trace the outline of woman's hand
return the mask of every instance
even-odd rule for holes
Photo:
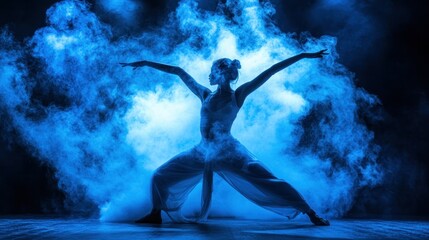
[[[136,68],[141,67],[145,65],[145,61],[137,61],[139,62],[125,63],[120,63],[121,66],[124,67],[130,66],[133,67],[133,70],[138,69]]]
[[[305,59],[306,58],[322,58],[323,56],[329,54],[326,51],[328,50],[326,49],[316,52],[312,53],[303,53]]]

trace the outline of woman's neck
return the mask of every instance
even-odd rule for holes
[[[230,87],[229,83],[227,84],[218,85],[217,92],[220,94],[229,94],[233,92],[232,88]]]

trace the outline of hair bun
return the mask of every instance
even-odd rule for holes
[[[234,59],[231,64],[233,64],[231,65],[237,68],[237,69],[241,69],[241,65],[239,60],[235,59]]]

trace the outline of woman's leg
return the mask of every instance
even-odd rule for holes
[[[216,172],[228,182],[234,188],[251,201],[267,209],[288,217],[293,218],[300,212],[305,213],[309,216],[311,221],[316,225],[329,225],[328,221],[317,216],[298,191],[285,181],[276,177],[264,166],[241,144],[237,143],[234,150],[227,150],[228,154],[216,161]]]
[[[204,169],[204,159],[202,153],[195,148],[177,155],[158,168],[153,175],[151,185],[152,201],[153,207],[151,213],[136,221],[138,223],[162,223],[161,210],[168,211],[177,211],[182,206],[188,195],[200,180]]]

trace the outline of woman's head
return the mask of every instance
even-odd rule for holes
[[[238,77],[238,71],[241,67],[239,60],[232,60],[227,58],[223,58],[215,61],[213,63],[209,77],[211,86],[212,85],[221,84],[225,82],[228,83],[237,79]]]

